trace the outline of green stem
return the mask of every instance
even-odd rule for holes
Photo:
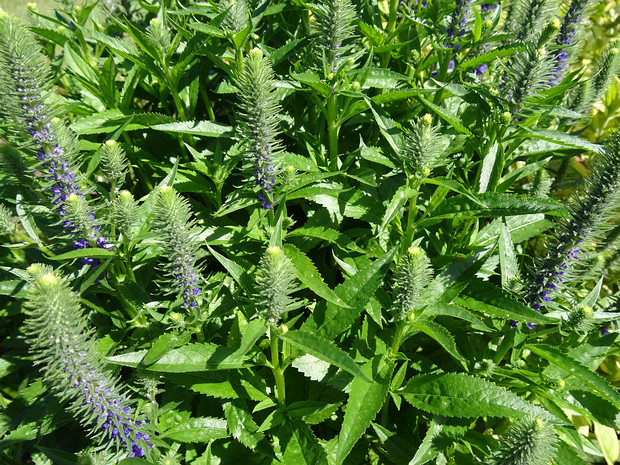
[[[389,5],[388,22],[386,30],[387,36],[394,32],[395,29],[395,25],[397,17],[398,10],[399,0],[390,0]]]
[[[330,169],[333,171],[338,171],[338,136],[339,128],[337,118],[336,99],[336,95],[334,94],[329,97],[327,104],[327,117],[329,148]]]
[[[391,347],[391,351],[392,355],[396,354],[399,350],[402,343],[403,337],[407,329],[407,325],[405,321],[401,321],[397,327],[392,343]]]
[[[285,382],[283,374],[283,370],[280,364],[278,346],[277,330],[275,324],[271,324],[269,329],[270,333],[271,351],[271,365],[276,384],[276,393],[279,406],[285,406]]]
[[[206,108],[207,114],[209,118],[210,121],[215,122],[215,117],[214,113],[207,91],[202,87],[200,87],[200,93],[201,95]]]
[[[417,201],[418,191],[422,182],[416,180],[410,188],[414,191],[414,195],[410,198],[409,203],[407,217],[407,224],[405,232],[405,237],[402,243],[402,252],[404,252],[412,243],[415,232],[415,220],[418,212],[417,205]]]

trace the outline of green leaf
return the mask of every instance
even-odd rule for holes
[[[170,350],[165,354],[156,362],[145,368],[150,371],[157,371],[171,373],[178,373],[209,370],[235,369],[245,367],[243,358],[238,356],[232,349],[211,344],[194,343],[183,346],[177,349]],[[142,362],[147,351],[145,350],[109,357],[106,360],[111,363],[133,367],[139,366]]]
[[[117,256],[117,252],[116,251],[100,248],[85,248],[72,251],[59,255],[48,257],[51,260],[67,260],[86,257],[103,259],[108,258],[113,258]]]
[[[601,145],[594,144],[586,140],[576,136],[570,135],[560,131],[548,130],[535,130],[533,131],[529,131],[524,134],[519,134],[519,136],[523,136],[529,138],[538,139],[556,143],[566,147],[575,148],[597,153],[601,153],[603,149]]]
[[[82,118],[71,125],[71,129],[80,135],[93,134],[109,134],[123,127],[125,131],[148,129],[152,126],[171,122],[172,118],[168,116],[156,113],[141,113],[135,112],[127,114],[117,109],[110,109]]]
[[[350,308],[336,293],[327,286],[318,270],[309,258],[293,245],[287,244],[284,247],[284,252],[291,260],[294,265],[298,279],[311,290],[319,296],[340,307]]]
[[[422,465],[428,462],[437,456],[444,448],[439,449],[436,443],[437,438],[443,429],[445,424],[433,420],[430,424],[425,436],[413,459],[412,458],[408,465]]]
[[[254,289],[254,284],[251,277],[248,274],[240,265],[217,252],[207,244],[208,249],[211,253],[230,274],[235,280],[244,290],[249,295],[253,295]]]
[[[296,80],[316,90],[320,93],[322,97],[328,97],[331,93],[332,88],[323,81],[316,73],[310,72],[305,72],[303,73],[291,73],[291,77]]]
[[[558,464],[567,465],[588,465],[579,455],[575,453],[574,449],[564,442],[560,442],[557,449],[555,459]]]
[[[25,286],[25,281],[21,280],[8,280],[6,281],[0,281],[0,295],[19,297],[23,297],[26,293]]]
[[[393,432],[382,426],[372,421],[371,425],[382,446],[390,458],[391,462],[398,464],[404,464],[408,463],[415,450],[413,444],[407,442],[405,438],[401,438],[397,432]]]
[[[500,268],[502,286],[504,289],[508,289],[513,281],[517,276],[518,272],[518,267],[516,255],[508,227],[504,221],[502,220],[498,246],[499,250]]]
[[[448,109],[442,108],[427,100],[419,93],[418,97],[424,104],[438,115],[459,132],[471,136],[472,134],[470,130],[465,127],[460,119],[457,115],[452,114]]]
[[[347,330],[363,310],[380,285],[389,268],[397,249],[394,248],[382,257],[367,265],[336,288],[336,293],[351,307],[345,308],[328,303],[324,312],[316,309],[312,315],[304,324],[302,329],[308,332],[317,334],[326,339],[332,339],[339,334]]]
[[[242,398],[232,402],[228,402],[223,405],[224,412],[229,431],[231,436],[245,446],[253,450],[264,437],[262,433],[258,432],[258,426],[253,419],[246,402]]]
[[[269,398],[266,393],[268,388],[264,383],[248,375],[247,371],[243,372],[244,376],[243,379],[237,371],[211,371],[209,372],[177,373],[169,373],[164,375],[166,379],[175,384],[185,387],[191,391],[224,400],[240,398],[249,399],[258,402],[268,400]]]
[[[167,437],[175,441],[186,443],[202,443],[217,439],[224,438],[228,436],[226,421],[218,418],[200,417],[202,418],[190,418],[170,429],[164,432],[163,437]]]
[[[533,415],[554,423],[558,420],[547,411],[526,401],[504,388],[484,379],[460,373],[448,373],[446,374],[432,374],[415,376],[399,393],[403,395],[408,402],[415,407],[434,414],[448,417],[465,418],[476,418],[485,416],[498,417],[521,418],[527,415]]]
[[[217,27],[208,24],[197,22],[193,22],[188,25],[189,27],[198,31],[212,36],[222,38],[226,37],[226,33]]]
[[[594,390],[594,392],[610,402],[618,409],[620,409],[620,395],[617,390],[613,387],[602,377],[577,361],[551,346],[540,344],[542,345],[527,345],[523,348],[527,349],[557,366],[568,373],[573,375]]]
[[[426,334],[437,342],[452,356],[463,364],[465,369],[467,362],[459,352],[455,342],[454,338],[446,328],[438,324],[428,320],[416,320],[411,323],[411,326]]]
[[[447,316],[464,320],[470,322],[473,328],[484,331],[491,331],[493,330],[481,320],[472,315],[470,312],[452,303],[442,302],[437,303],[423,309],[423,316]]]
[[[151,129],[164,132],[186,134],[208,137],[220,137],[226,133],[232,132],[232,128],[229,126],[209,121],[183,121],[174,123],[158,124],[151,126]]]
[[[402,138],[402,131],[397,127],[395,123],[379,105],[367,97],[364,97],[364,99],[373,113],[375,120],[379,129],[389,144],[396,154],[400,153],[401,149],[404,145]]]
[[[533,197],[519,196],[512,194],[485,193],[478,196],[478,202],[474,202],[469,198],[460,195],[446,199],[430,214],[428,219],[419,223],[427,221],[446,218],[452,219],[484,217],[494,217],[524,215],[534,214],[539,213],[564,212],[566,207],[558,202],[548,199],[544,199]]]
[[[514,54],[520,49],[517,47],[510,47],[506,48],[490,51],[492,52],[483,53],[475,56],[474,58],[467,60],[459,65],[459,68],[464,72],[471,69],[477,68],[483,64],[492,62],[499,58],[509,56]]]
[[[305,376],[315,381],[322,381],[327,375],[330,368],[329,363],[325,362],[310,354],[305,355],[296,359],[290,364]]]
[[[553,324],[557,321],[541,314],[512,298],[506,293],[489,283],[479,280],[474,280],[456,300],[457,304],[471,310],[487,314],[491,316],[503,318],[516,321],[543,324]]]
[[[472,237],[472,245],[479,247],[486,247],[496,243],[500,235],[502,228],[502,223],[505,222],[513,243],[518,244],[532,237],[541,233],[553,225],[551,221],[547,219],[543,213],[539,214],[525,215],[506,217],[496,219],[483,228],[476,236]]]
[[[620,453],[619,443],[617,434],[615,430],[609,427],[602,425],[597,422],[594,422],[594,431],[604,457],[608,465],[615,465]]]
[[[369,382],[372,382],[362,371],[355,361],[344,351],[338,347],[332,342],[302,331],[290,331],[279,336],[282,339],[312,355],[323,361],[327,362],[348,372],[354,376],[359,377]]]
[[[336,463],[342,463],[351,451],[356,442],[364,433],[384,404],[390,383],[391,376],[394,366],[392,362],[387,360],[384,356],[379,355],[365,364],[362,370],[375,381],[369,383],[360,377],[356,377],[352,383],[341,429],[338,438],[338,443]]]
[[[404,81],[408,81],[411,79],[406,76],[388,69],[371,67],[373,68],[358,71],[351,80],[357,80],[362,82],[361,76],[363,76],[363,87],[366,88],[394,89],[401,85]]]
[[[289,465],[328,465],[327,458],[325,451],[312,431],[309,426],[300,419],[287,419],[278,432],[278,436],[282,452],[282,463]]]
[[[287,406],[287,415],[291,418],[302,418],[306,423],[311,425],[318,424],[332,416],[341,405],[341,403],[328,403],[317,401],[308,400],[306,401],[293,402]]]
[[[32,215],[29,205],[25,203],[22,194],[18,193],[16,196],[16,204],[15,206],[16,212],[26,232],[30,238],[34,240],[37,244],[41,244],[37,234],[37,226]]]
[[[156,362],[168,352],[173,349],[188,343],[191,337],[190,333],[183,333],[180,335],[172,333],[164,333],[154,342],[151,348],[145,356],[142,362],[145,365],[150,365]]]
[[[427,287],[420,297],[420,307],[425,306],[432,305],[439,302],[450,302],[461,293],[486,260],[490,251],[482,251],[472,256],[459,260],[451,264],[439,273]]]
[[[317,238],[336,245],[345,251],[353,251],[363,253],[364,251],[345,235],[331,228],[319,226],[307,227],[302,226],[287,233],[286,238],[297,237],[310,237]]]
[[[488,191],[494,192],[495,188],[503,170],[504,166],[502,154],[502,150],[496,142],[491,147],[482,162],[482,170],[480,176],[478,193],[484,193]]]
[[[388,224],[397,216],[402,216],[402,209],[406,203],[416,192],[404,185],[403,184],[395,193],[387,207],[380,226],[376,236],[380,236],[383,232]]]

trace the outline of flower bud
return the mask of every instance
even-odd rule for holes
[[[258,290],[258,294],[255,303],[261,316],[275,325],[280,316],[287,311],[294,301],[290,296],[293,292],[297,290],[296,278],[293,263],[278,246],[268,248],[262,258],[257,271],[256,280]]]

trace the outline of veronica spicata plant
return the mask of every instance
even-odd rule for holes
[[[496,2],[323,0],[314,2],[80,0],[64,3],[48,16],[31,4],[26,24],[0,13],[0,463],[130,463],[192,465],[243,463],[250,465],[457,464],[589,465],[617,462],[620,403],[618,349],[620,274],[617,215],[620,160],[618,54],[613,2],[520,0]]]

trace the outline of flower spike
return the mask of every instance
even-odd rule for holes
[[[146,420],[137,419],[129,400],[119,383],[106,369],[96,350],[96,343],[87,327],[78,296],[71,290],[68,282],[44,265],[33,264],[28,269],[32,279],[26,306],[26,333],[36,363],[40,365],[45,379],[50,383],[55,394],[71,403],[70,408],[76,417],[98,437],[106,449],[114,447],[119,450],[125,450],[130,457],[142,457],[151,446],[146,429]]]

